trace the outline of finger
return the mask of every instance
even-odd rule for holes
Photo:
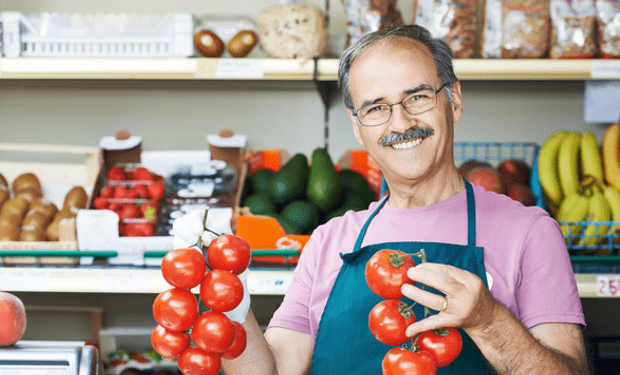
[[[454,287],[456,280],[444,273],[438,270],[420,267],[416,266],[411,268],[407,271],[407,275],[412,281],[421,283],[427,286],[431,287],[444,293],[446,293]]]
[[[204,210],[194,210],[186,215],[185,219],[192,233],[196,236],[201,236],[204,231],[204,226],[203,222],[204,216]]]
[[[444,316],[438,314],[429,316],[416,322],[407,327],[406,332],[407,337],[412,337],[420,333],[425,331],[432,330],[452,326],[449,322]]]
[[[467,276],[469,273],[457,267],[450,265],[437,263],[426,262],[415,267],[420,268],[437,272],[447,276],[456,280],[462,283],[466,283]]]
[[[401,288],[401,292],[407,297],[416,302],[431,309],[438,311],[441,311],[446,301],[446,300],[443,296],[430,292],[421,289],[410,284],[404,284]]]
[[[185,240],[179,236],[177,235],[176,234],[173,238],[173,248],[176,249],[185,248],[189,248],[189,247],[194,244]]]
[[[197,236],[193,234],[191,229],[186,220],[186,216],[183,216],[178,218],[173,221],[173,227],[174,235],[179,237],[189,243],[195,243],[197,240]]]

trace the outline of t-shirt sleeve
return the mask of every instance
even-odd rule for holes
[[[530,227],[525,239],[520,265],[520,280],[516,293],[516,300],[522,324],[528,329],[536,325],[544,323],[571,323],[585,325],[585,320],[578,291],[569,256],[559,224],[552,218],[545,214],[537,217]]]
[[[304,333],[310,334],[311,332],[309,308],[312,284],[316,260],[316,254],[315,249],[320,245],[319,232],[316,231],[305,245],[295,269],[293,279],[287,291],[279,308],[275,311],[267,328],[276,327],[285,328]]]

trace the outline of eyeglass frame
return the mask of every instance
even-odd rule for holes
[[[400,104],[407,113],[411,115],[418,115],[429,111],[436,107],[438,100],[437,95],[442,89],[450,84],[450,82],[445,82],[438,90],[430,89],[434,92],[436,101],[433,106],[421,112],[414,113],[410,113],[402,103],[407,99],[418,92],[415,92],[409,95],[399,102],[391,104],[387,103],[373,103],[372,105],[383,104],[387,105],[390,110],[390,114],[387,120],[381,123],[373,125],[365,125],[358,116],[359,111],[366,107],[370,106],[370,105],[366,105],[352,111],[352,115],[357,118],[360,124],[367,127],[370,127],[382,125],[390,121],[392,117],[393,113],[392,107]]]

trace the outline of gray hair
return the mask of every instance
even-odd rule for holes
[[[401,25],[399,26],[385,29],[373,32],[365,35],[344,51],[340,59],[338,78],[338,83],[343,93],[344,101],[345,106],[350,109],[355,109],[349,91],[349,77],[351,65],[357,56],[367,47],[372,45],[378,41],[386,39],[395,36],[402,36],[419,42],[428,48],[433,57],[438,75],[441,79],[443,84],[447,84],[445,89],[450,103],[452,100],[452,93],[451,86],[458,80],[454,72],[452,62],[453,54],[448,44],[441,39],[433,38],[430,32],[424,28],[418,25]]]

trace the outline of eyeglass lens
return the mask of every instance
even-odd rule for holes
[[[426,89],[417,92],[407,97],[400,103],[396,103],[391,105],[386,103],[378,103],[370,105],[360,109],[358,112],[358,119],[363,125],[370,126],[382,124],[390,120],[392,113],[392,106],[400,104],[409,114],[413,115],[422,113],[431,109],[435,106],[437,101],[435,91],[430,89]]]

